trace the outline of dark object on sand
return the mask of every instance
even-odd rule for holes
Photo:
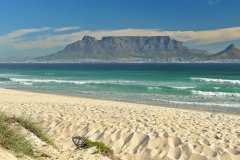
[[[87,148],[88,146],[87,142],[87,138],[79,136],[76,136],[72,137],[73,144],[74,143],[77,147],[78,148]]]

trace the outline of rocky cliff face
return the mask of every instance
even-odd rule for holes
[[[141,37],[128,36],[118,37],[104,37],[100,40],[98,40],[93,37],[86,36],[82,39],[66,46],[63,50],[51,55],[43,57],[38,58],[38,60],[45,61],[79,61],[88,59],[112,61],[117,61],[121,60],[130,61],[137,61],[135,60],[144,61],[173,61],[192,60],[202,56],[205,51],[201,51],[197,50],[189,49],[182,44],[182,42],[172,39],[168,36],[163,36]]]

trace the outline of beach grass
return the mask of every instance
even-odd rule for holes
[[[18,155],[22,155],[21,154],[33,157],[35,157],[34,152],[33,146],[29,140],[27,140],[25,136],[20,134],[18,130],[14,128],[12,124],[16,123],[23,127],[25,129],[37,136],[38,138],[47,143],[55,147],[53,142],[48,136],[37,123],[32,122],[31,120],[20,117],[14,117],[16,116],[11,117],[4,114],[5,113],[0,113],[0,146],[7,149],[12,151]]]
[[[48,136],[37,123],[32,122],[31,120],[20,117],[12,117],[13,120],[18,123],[23,127],[34,134],[40,139],[45,142],[51,145],[54,145],[53,141],[48,137]]]
[[[113,154],[113,152],[110,147],[109,148],[106,144],[102,143],[104,142],[94,141],[87,139],[86,142],[87,148],[94,147],[96,147],[97,151],[97,153],[101,153],[100,154],[108,156]]]
[[[10,129],[9,119],[7,116],[1,113],[0,114],[0,145],[5,148],[14,152],[18,154],[22,154],[30,156],[34,156],[33,147],[29,141],[22,135],[17,132],[18,131],[11,128]]]

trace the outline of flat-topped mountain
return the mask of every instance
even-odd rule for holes
[[[68,45],[62,50],[54,54],[47,56],[37,58],[37,60],[42,61],[71,61],[75,62],[78,61],[91,60],[114,61],[150,61],[148,62],[157,61],[176,61],[191,60],[203,55],[207,51],[202,51],[188,48],[184,46],[182,42],[172,39],[168,36],[149,36],[142,37],[132,36],[110,37],[104,37],[100,40],[98,40],[93,37],[88,36],[84,36],[82,40],[77,41]]]
[[[222,51],[215,54],[211,54],[203,50],[191,49],[183,45],[183,42],[172,39],[168,36],[144,36],[140,37],[134,36],[104,37],[99,40],[93,37],[89,36],[85,36],[80,40],[72,43],[68,45],[62,50],[56,53],[34,59],[34,61],[41,62],[151,62],[216,62],[232,62],[230,61],[238,62],[240,59],[240,49],[237,48],[232,44]]]

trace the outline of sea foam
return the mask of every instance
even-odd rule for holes
[[[175,104],[186,105],[190,105],[205,106],[211,106],[226,107],[240,107],[240,104],[238,103],[220,103],[204,102],[196,102],[180,101],[167,101],[161,100],[161,101]]]
[[[224,97],[240,97],[240,93],[234,93],[220,92],[211,92],[203,91],[193,90],[192,93],[196,95],[209,96]]]
[[[200,81],[211,82],[218,83],[227,84],[240,85],[240,80],[236,80],[222,79],[207,78],[194,77],[190,78],[193,80]]]
[[[117,84],[130,83],[134,83],[133,81],[121,80],[66,80],[50,79],[30,79],[14,78],[10,78],[11,81],[16,82],[23,83],[21,84],[28,83],[58,83],[66,83],[79,85],[84,84]]]

